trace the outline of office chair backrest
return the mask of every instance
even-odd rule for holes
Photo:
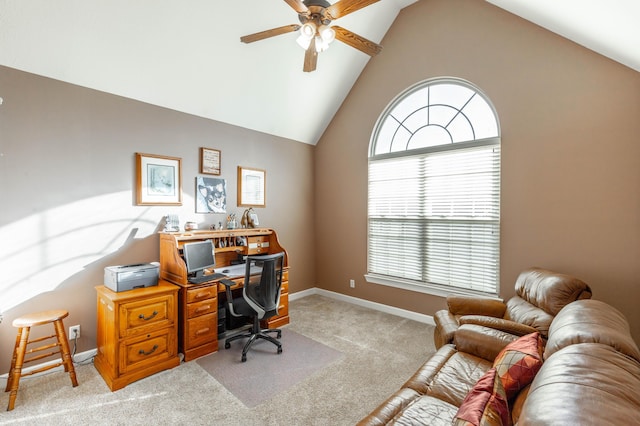
[[[256,311],[259,319],[268,318],[277,315],[281,289],[284,257],[284,252],[275,254],[254,256],[248,256],[246,262],[245,283],[243,289],[243,295],[248,304]],[[250,264],[254,261],[262,265],[262,271],[258,282],[257,277],[252,280],[250,276]]]

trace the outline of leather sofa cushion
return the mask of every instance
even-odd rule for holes
[[[502,349],[510,343],[518,338],[513,334],[493,328],[475,324],[462,324],[453,337],[456,349],[461,352],[472,354],[485,359],[488,361],[493,362]]]
[[[387,424],[394,425],[418,425],[441,426],[451,426],[451,422],[455,415],[458,408],[439,399],[428,396],[422,396],[414,401],[399,415]]]
[[[533,425],[628,425],[637,424],[640,417],[640,364],[633,359],[617,351],[610,346],[597,343],[574,344],[560,350],[547,359],[532,384],[518,420],[518,426]]]
[[[530,303],[542,309],[553,316],[557,315],[560,310],[566,305],[577,300],[590,298],[592,294],[590,287],[582,281],[574,277],[564,274],[557,273],[538,268],[532,268],[521,273],[516,281],[515,288],[517,296]],[[518,319],[512,318],[515,322]]]
[[[480,378],[492,367],[492,363],[482,358],[463,352],[455,352],[434,376],[432,381],[428,384],[427,395],[437,398],[455,406],[459,407],[466,396]]]
[[[471,354],[458,351],[451,343],[439,349],[436,353],[425,362],[402,387],[414,390],[417,394],[433,396],[457,407],[461,404],[467,394],[475,384],[492,366],[492,362]]]
[[[556,317],[550,329],[549,337],[544,354],[546,359],[561,349],[573,344],[594,342],[608,345],[620,352],[640,362],[640,351],[631,336],[628,322],[621,312],[610,305],[598,300],[580,300],[566,306]]]
[[[548,331],[554,317],[539,307],[535,306],[518,296],[513,296],[507,303],[507,311],[505,318],[512,321],[532,327],[541,333],[545,338],[548,334]]]
[[[358,426],[377,426],[397,424],[404,425],[422,424],[427,425],[438,426],[451,425],[451,421],[459,408],[439,399],[425,395],[421,395],[412,389],[406,388],[401,388],[392,395],[365,418],[358,422]]]

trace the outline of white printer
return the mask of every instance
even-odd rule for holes
[[[159,270],[159,262],[148,263],[105,267],[104,274],[104,285],[111,290],[117,292],[125,291],[134,289],[155,286],[158,284]]]

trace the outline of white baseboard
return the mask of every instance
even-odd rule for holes
[[[318,288],[313,288],[294,293],[289,294],[289,300],[292,301],[315,294],[354,304],[360,306],[376,310],[416,321],[435,326],[434,320],[432,316],[427,315],[374,302]]]
[[[319,295],[379,311],[398,316],[430,325],[436,325],[432,316],[426,315],[358,298],[314,287],[313,288],[289,294],[289,302],[313,295]],[[74,363],[82,363],[93,357],[97,354],[97,349],[95,348],[74,355]],[[55,360],[22,369],[24,373],[49,365],[53,364],[60,361]],[[29,376],[30,377],[35,377],[57,371],[63,371],[63,365],[59,367]],[[8,373],[0,375],[0,379],[8,379]]]

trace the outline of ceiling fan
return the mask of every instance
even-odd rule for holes
[[[336,39],[371,56],[375,56],[382,50],[382,46],[337,25],[331,26],[332,21],[347,15],[372,4],[380,0],[340,0],[332,5],[327,0],[283,0],[297,12],[300,23],[275,28],[241,37],[240,40],[245,43],[250,43],[283,34],[300,31],[297,41],[306,51],[304,61],[303,72],[310,72],[316,69],[318,53],[327,49],[330,43]]]

